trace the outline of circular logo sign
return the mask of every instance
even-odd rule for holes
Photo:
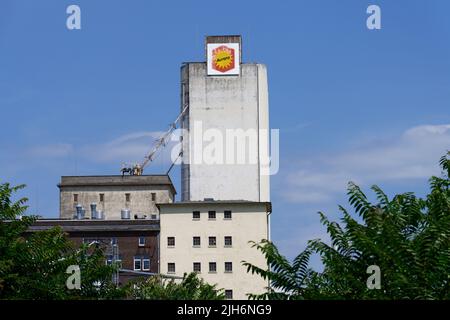
[[[235,68],[235,50],[224,45],[212,50],[212,68],[220,72],[226,72]]]

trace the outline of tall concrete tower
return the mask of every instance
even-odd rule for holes
[[[183,162],[181,170],[182,180],[182,201],[202,201],[206,198],[217,200],[244,200],[262,202],[270,202],[270,184],[268,171],[269,147],[269,124],[267,70],[263,64],[251,63],[242,63],[241,36],[209,36],[205,40],[206,62],[184,63],[181,69],[181,107],[186,113],[181,123],[183,131],[182,143],[183,153]]]

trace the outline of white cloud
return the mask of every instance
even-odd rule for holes
[[[73,146],[69,144],[61,143],[57,144],[53,144],[41,146],[36,146],[31,148],[28,152],[31,157],[36,158],[58,158],[65,157],[69,155],[73,152]]]
[[[438,160],[450,147],[450,125],[426,125],[418,126],[408,129],[401,135],[384,142],[368,143],[360,147],[322,156],[313,156],[309,159],[303,159],[302,167],[290,174],[287,178],[289,192],[284,194],[285,199],[290,202],[305,203],[321,202],[332,199],[337,193],[343,191],[350,180],[362,185],[373,182],[427,178],[433,175],[439,174]]]
[[[153,147],[156,141],[164,132],[134,132],[116,138],[109,142],[101,144],[87,145],[80,148],[80,153],[83,157],[88,158],[92,161],[102,163],[133,163],[142,161]],[[166,159],[171,159],[166,155],[170,154],[170,149],[174,142],[170,142],[165,148],[163,148],[157,156]]]
[[[154,145],[156,140],[161,136],[162,132],[150,132],[143,131],[139,132],[134,132],[117,137],[110,141],[102,143],[88,144],[78,146],[74,146],[70,144],[52,144],[32,147],[27,153],[36,158],[61,158],[75,154],[79,158],[89,162],[104,163],[133,163],[142,161]],[[170,159],[170,149],[176,142],[170,142],[167,147],[160,151],[159,157],[166,159]]]

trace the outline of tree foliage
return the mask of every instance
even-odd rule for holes
[[[129,285],[128,293],[131,298],[136,299],[165,300],[224,300],[224,293],[222,289],[217,289],[215,285],[211,285],[198,277],[196,273],[191,273],[189,274],[185,274],[180,283],[173,279],[165,279],[160,276],[151,277],[146,279],[140,279],[135,282],[131,282]]]
[[[255,245],[265,256],[270,268],[265,270],[244,261],[249,272],[258,274],[271,282],[271,288],[263,294],[249,296],[255,299],[445,299],[450,299],[450,165],[449,154],[440,159],[440,165],[443,171],[442,177],[431,177],[429,181],[431,191],[423,200],[410,192],[397,195],[390,199],[377,185],[371,188],[377,199],[377,204],[372,204],[362,190],[351,181],[348,186],[349,203],[354,208],[354,215],[339,205],[341,216],[340,223],[329,220],[323,213],[319,212],[321,222],[326,228],[330,239],[329,243],[317,239],[309,241],[306,249],[291,263],[280,254],[273,243],[265,241]],[[367,284],[368,275],[367,268],[372,265],[378,266],[381,271],[381,289],[368,289]],[[324,268],[322,272],[317,272],[307,267],[309,258],[312,253],[320,255]]]
[[[11,187],[8,183],[0,184],[0,299],[78,299],[101,298],[113,298],[121,293],[112,284],[112,277],[113,267],[105,265],[104,253],[102,247],[91,247],[84,245],[76,249],[61,228],[56,227],[49,230],[36,232],[27,235],[26,231],[38,217],[24,215],[27,208],[26,204],[27,198],[21,198],[16,201],[11,200],[15,193],[25,187],[22,185]],[[81,273],[81,289],[69,290],[66,285],[66,280],[70,275],[65,272],[70,265],[79,265]]]

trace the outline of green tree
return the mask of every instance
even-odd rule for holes
[[[329,220],[323,213],[319,212],[322,223],[327,229],[331,242],[327,243],[319,239],[309,241],[306,249],[291,263],[279,254],[274,244],[266,241],[255,245],[265,254],[270,270],[262,269],[244,261],[249,272],[258,274],[271,282],[272,288],[262,295],[251,295],[252,298],[295,299],[450,299],[450,160],[447,154],[439,160],[444,176],[430,178],[430,192],[424,200],[409,192],[397,195],[390,200],[378,186],[371,187],[377,198],[377,204],[372,204],[360,188],[353,183],[349,183],[348,190],[349,202],[353,207],[355,214],[350,214],[344,207],[338,206],[341,213],[341,224]],[[381,269],[381,289],[368,289],[367,284],[367,268],[373,264]],[[307,267],[309,256],[313,253],[319,253],[324,267],[323,272],[316,272]]]
[[[181,282],[177,283],[177,281],[173,279],[165,279],[159,276],[150,277],[146,279],[142,279],[132,282],[128,285],[128,293],[131,298],[138,299],[161,300],[224,300],[224,293],[222,289],[217,289],[215,285],[211,285],[198,277],[196,273],[191,273],[189,274],[185,274]]]
[[[297,256],[292,263],[280,253],[275,245],[271,242],[267,240],[263,240],[259,243],[251,242],[253,247],[255,247],[263,253],[267,262],[269,268],[265,269],[245,261],[243,261],[243,265],[247,267],[247,271],[260,276],[270,281],[270,286],[264,294],[249,294],[250,299],[262,300],[269,299],[269,300],[304,299],[307,294],[305,290],[305,283],[308,279],[312,271],[308,267],[309,259],[313,251],[307,248]]]
[[[104,260],[103,248],[84,245],[79,248],[75,248],[64,232],[58,227],[25,235],[27,230],[35,221],[37,217],[24,215],[27,208],[26,204],[27,198],[21,198],[16,201],[12,201],[13,196],[18,190],[23,189],[24,185],[12,187],[7,183],[0,184],[0,299],[78,299],[101,298],[114,298],[124,294],[115,288],[111,281],[114,267],[106,266]],[[81,273],[81,289],[69,290],[66,285],[66,281],[69,276],[66,271],[70,265],[79,265]]]

